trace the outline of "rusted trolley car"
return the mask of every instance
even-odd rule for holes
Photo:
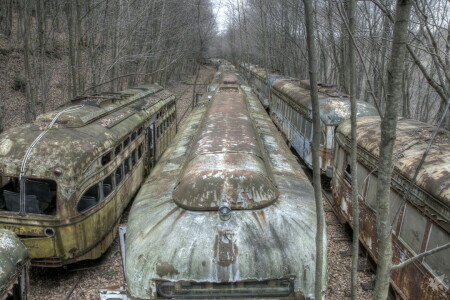
[[[290,144],[309,167],[312,168],[312,154],[311,150],[312,136],[312,109],[309,80],[295,81],[282,79],[274,82],[271,88],[271,97],[270,110],[271,116],[277,126],[284,134]],[[320,168],[322,173],[331,179],[333,171],[333,165],[335,137],[335,131],[337,126],[346,119],[350,118],[350,101],[345,95],[341,95],[334,87],[325,85],[319,85],[319,104],[321,125],[320,154]],[[379,115],[375,107],[368,103],[357,100],[357,116],[377,116]]]
[[[437,135],[419,172],[416,181],[412,181],[417,168],[428,145],[435,127],[415,120],[399,118],[396,142],[394,148],[394,167],[391,185],[391,219],[393,226],[393,263],[397,264],[415,255],[450,242],[450,132],[442,130]],[[375,261],[377,257],[376,248],[377,235],[376,226],[376,187],[377,183],[378,147],[380,139],[380,119],[376,117],[359,118],[357,128],[358,162],[357,169],[360,215],[360,235],[362,243]],[[400,299],[450,299],[450,250],[447,249],[421,259],[393,272],[391,276],[391,283]],[[352,174],[349,166],[350,156],[350,122],[346,121],[339,126],[336,135],[336,149],[335,172],[332,183],[333,189],[333,204],[341,219],[351,224],[351,178]]]
[[[58,266],[83,260],[98,258],[111,244],[117,231],[118,222],[123,211],[144,180],[145,170],[152,168],[176,133],[175,97],[156,84],[133,88],[117,93],[106,93],[77,99],[56,111],[40,115],[35,122],[12,129],[0,135],[0,176],[7,177],[0,189],[0,227],[15,231],[28,249],[33,264],[41,266]]]
[[[27,300],[28,278],[28,271],[30,262],[28,256],[27,249],[14,233],[8,230],[0,229],[0,300]]]
[[[134,299],[158,299],[177,298],[194,299],[239,298],[248,297],[269,299],[311,299],[314,293],[316,216],[313,188],[258,100],[249,87],[239,86],[237,76],[224,72],[223,81],[209,102],[203,103],[194,108],[174,142],[168,149],[139,192],[130,211],[126,242],[126,278],[129,295]]]

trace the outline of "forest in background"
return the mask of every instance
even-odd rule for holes
[[[0,0],[0,74],[2,78],[0,85],[0,132],[6,129],[35,119],[36,115],[54,109],[71,98],[103,91],[117,91],[127,87],[150,82],[157,82],[165,86],[172,80],[180,80],[182,74],[193,73],[198,69],[198,64],[206,54],[210,38],[216,31],[215,10],[210,0],[78,0],[70,1],[48,0]]]
[[[386,0],[356,1],[356,15],[355,34],[350,38],[346,24],[347,12],[344,1],[318,0],[314,2],[317,51],[319,64],[318,81],[337,85],[344,92],[349,93],[349,84],[348,39],[353,39],[356,44],[357,84],[356,98],[374,104],[381,114],[384,110],[386,100],[387,74],[395,11],[395,1]],[[302,79],[308,79],[308,59],[303,2],[296,0],[273,1],[269,0],[223,0],[227,8],[228,20],[225,31],[221,33],[216,44],[218,56],[226,57],[233,62],[242,61],[263,66],[269,71],[276,71],[282,74]],[[433,124],[442,116],[450,94],[450,2],[446,0],[414,0],[410,22],[405,69],[403,73],[402,96],[399,115]],[[445,128],[450,129],[450,118],[447,114]]]

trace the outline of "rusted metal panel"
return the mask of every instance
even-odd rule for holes
[[[450,150],[450,133],[444,130],[438,133],[437,139],[432,145],[416,181],[411,183],[416,168],[426,149],[433,131],[436,127],[415,120],[403,119],[398,119],[397,136],[394,148],[394,169],[392,178],[391,193],[397,193],[402,194],[408,191],[408,196],[404,199],[412,209],[427,222],[425,234],[416,238],[422,243],[421,251],[425,251],[429,238],[430,226],[437,226],[441,228],[444,235],[449,235],[448,200],[448,188],[450,184],[450,180],[448,175]],[[401,299],[446,299],[450,297],[450,291],[445,285],[448,281],[446,273],[440,276],[434,275],[430,268],[421,259],[407,266],[393,272],[391,278],[391,283]],[[378,147],[380,138],[380,118],[374,117],[366,117],[358,119],[357,135],[358,151],[358,161],[361,165],[377,174]],[[375,201],[367,194],[365,200],[360,196],[360,225],[361,241],[373,259],[377,261],[376,244],[377,239],[376,224],[376,211],[368,206],[366,202]],[[335,169],[332,185],[334,206],[338,208],[341,218],[351,224],[351,187],[349,182],[345,179],[343,173],[344,164]],[[402,210],[397,221],[393,225],[393,264],[398,264],[415,255],[405,241],[399,236],[399,232],[409,229],[404,223]],[[351,122],[347,121],[339,125],[336,139],[338,146],[346,150],[348,156],[350,141]],[[429,177],[425,181],[423,176]]]
[[[415,203],[420,206],[425,206],[445,222],[450,223],[450,134],[447,130],[440,130],[418,174],[416,181],[412,183],[414,189],[409,188]],[[394,162],[393,184],[395,188],[402,191],[412,179],[430,140],[432,134],[436,127],[416,120],[400,118],[398,121],[396,139],[393,152],[395,157]],[[379,117],[366,117],[358,119],[357,140],[359,148],[364,150],[360,152],[360,159],[371,165],[377,165],[376,161],[379,155],[379,142],[381,134]],[[346,144],[351,130],[350,122],[346,121],[338,129],[338,136],[341,136],[342,144]]]
[[[248,87],[242,87],[250,118],[254,123],[255,133],[261,144],[260,149],[262,159],[270,166],[275,183],[279,191],[278,200],[273,204],[259,210],[232,210],[230,219],[223,221],[217,211],[196,211],[182,208],[173,201],[174,190],[190,162],[189,151],[202,151],[208,149],[208,156],[214,144],[205,148],[197,144],[197,136],[204,137],[202,145],[208,145],[207,134],[212,128],[208,127],[207,112],[209,108],[202,105],[195,107],[175,140],[165,153],[137,196],[130,212],[126,245],[126,277],[129,294],[134,299],[155,299],[157,295],[157,282],[237,282],[242,282],[284,278],[288,275],[294,277],[295,287],[293,298],[310,297],[314,293],[315,269],[315,242],[316,220],[313,190],[306,176],[300,168],[258,100],[250,91]],[[239,150],[232,144],[226,144],[231,134],[222,142],[216,137],[208,136],[230,149]],[[233,120],[225,116],[223,125],[228,127]],[[245,147],[251,153],[256,153],[258,149]],[[221,101],[225,100],[216,98],[210,101]],[[216,150],[222,150],[221,146],[217,146]],[[212,111],[215,105],[211,104]]]

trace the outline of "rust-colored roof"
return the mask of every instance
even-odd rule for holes
[[[450,132],[440,129],[431,147],[414,183],[426,192],[442,202],[447,206],[447,213],[450,206]],[[411,119],[399,118],[397,128],[397,135],[393,153],[396,158],[394,160],[394,167],[401,175],[411,180],[413,177],[436,127],[416,120]],[[379,145],[381,134],[379,117],[365,117],[358,119],[357,140],[359,147],[363,148],[376,157],[379,158]],[[338,126],[338,132],[343,134],[349,138],[351,128],[349,120]]]

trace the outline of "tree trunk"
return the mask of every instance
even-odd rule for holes
[[[33,85],[34,81],[32,77],[32,65],[30,61],[30,54],[34,51],[31,47],[31,34],[30,30],[31,22],[31,12],[28,0],[20,0],[20,9],[21,27],[22,37],[24,45],[24,66],[25,70],[26,86],[25,90],[26,94],[26,102],[25,121],[30,122],[34,120],[36,116],[36,107],[35,90]]]
[[[351,144],[350,148],[351,152],[351,167],[352,199],[352,224],[353,228],[352,245],[351,285],[351,296],[352,300],[356,300],[358,295],[357,279],[357,275],[359,252],[359,213],[357,173],[357,130],[357,121],[356,117],[357,113],[356,100],[356,68],[354,48],[355,24],[355,0],[348,0],[347,4],[348,14],[348,28],[349,32],[348,45],[349,92],[351,107]]]
[[[319,158],[319,152],[321,128],[319,110],[318,95],[317,80],[318,66],[315,42],[314,13],[311,0],[303,0],[305,17],[305,24],[307,35],[307,40],[309,64],[309,74],[311,90],[312,113],[313,121],[313,139],[312,143],[313,173],[313,179],[314,191],[316,202],[317,225],[316,240],[316,254],[315,293],[315,299],[319,300],[324,298],[324,287],[322,286],[326,273],[324,269],[324,263],[325,239],[324,212],[322,194]]]
[[[385,300],[388,295],[391,262],[392,258],[391,237],[390,210],[390,189],[392,170],[392,158],[393,150],[396,134],[398,108],[402,95],[402,79],[408,34],[408,27],[411,9],[412,0],[397,0],[396,13],[393,31],[393,38],[391,54],[388,73],[388,81],[385,113],[381,123],[381,139],[379,147],[379,155],[378,178],[376,202],[378,203],[377,212],[377,231],[378,237],[377,252],[378,256],[376,284],[375,288],[374,299],[381,300]]]

